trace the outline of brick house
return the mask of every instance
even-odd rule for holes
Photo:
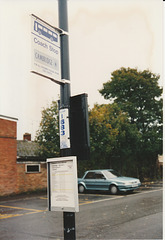
[[[0,196],[23,193],[24,192],[43,190],[46,190],[47,186],[47,174],[46,159],[39,157],[37,153],[39,149],[38,144],[31,141],[31,137],[30,134],[25,134],[22,141],[17,140],[17,121],[18,119],[0,115]]]
[[[17,173],[18,171],[17,178],[18,192],[24,192],[40,190],[45,190],[47,187],[47,172],[46,159],[39,156],[39,146],[37,142],[35,142],[31,141],[31,134],[27,133],[25,133],[23,137],[23,140],[17,140]]]

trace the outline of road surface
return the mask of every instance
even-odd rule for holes
[[[131,194],[121,194],[115,196],[104,193],[97,193],[79,194],[80,213],[76,213],[76,239],[79,240],[98,239],[102,240],[119,239],[154,239],[158,240],[163,238],[162,231],[162,191],[163,193],[162,184],[143,187]],[[39,196],[33,196],[18,198],[16,199],[0,200],[0,240],[45,240],[52,239],[59,240],[63,239],[63,212],[47,212],[47,196],[45,195]]]

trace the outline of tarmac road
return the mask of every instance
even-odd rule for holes
[[[148,184],[142,186],[139,190],[132,194],[123,194],[114,196],[103,193],[99,193],[79,194],[80,213],[76,213],[76,239],[79,240],[98,239],[102,240],[109,239],[163,239],[162,230],[162,191],[163,193],[162,184]],[[41,240],[54,239],[58,240],[63,239],[63,212],[47,212],[47,199],[46,195],[32,196],[14,199],[0,200],[0,240]]]
[[[98,201],[90,205],[90,204],[85,207],[83,205],[80,209],[80,220],[77,228],[81,229],[81,233],[78,239],[162,239],[162,190],[151,191],[145,192],[123,196],[119,196],[115,198],[103,201]],[[85,217],[88,216],[88,218]]]

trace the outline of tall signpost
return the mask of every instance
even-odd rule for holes
[[[33,14],[31,16],[31,29],[32,51],[32,61],[31,72],[32,72],[49,79],[56,83],[60,84],[60,105],[59,109],[60,147],[61,158],[47,159],[48,167],[48,203],[50,211],[63,211],[64,229],[64,240],[76,240],[75,221],[75,212],[79,212],[78,200],[77,177],[77,157],[81,160],[87,160],[89,156],[89,131],[87,105],[87,95],[83,94],[78,96],[72,97],[70,95],[70,80],[69,57],[69,46],[68,25],[67,0],[58,0],[59,28],[52,26]]]
[[[68,21],[67,4],[67,0],[58,0],[59,25],[59,28],[63,30],[65,34],[61,34],[61,77],[64,81],[69,82],[70,78],[69,59],[69,37],[67,33],[68,33]],[[63,132],[63,125],[62,117],[63,117],[69,112],[70,102],[70,83],[66,83],[61,85],[60,90],[60,120],[62,121],[60,124],[61,129],[60,130],[60,139],[64,139],[64,141],[61,145],[61,156],[63,157],[72,155],[71,154],[71,149],[70,145],[67,141],[67,138],[65,142],[65,132]],[[65,212],[63,213],[64,223],[64,239],[67,240],[76,239],[75,228],[75,212]],[[69,129],[68,128],[67,133],[69,133]],[[68,115],[67,118],[69,117]],[[69,123],[68,126],[69,128]]]

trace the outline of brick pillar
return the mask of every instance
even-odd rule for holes
[[[16,192],[17,190],[17,167],[16,163],[17,155],[17,123],[16,119],[14,120],[3,119],[0,115],[0,196],[12,194]]]

